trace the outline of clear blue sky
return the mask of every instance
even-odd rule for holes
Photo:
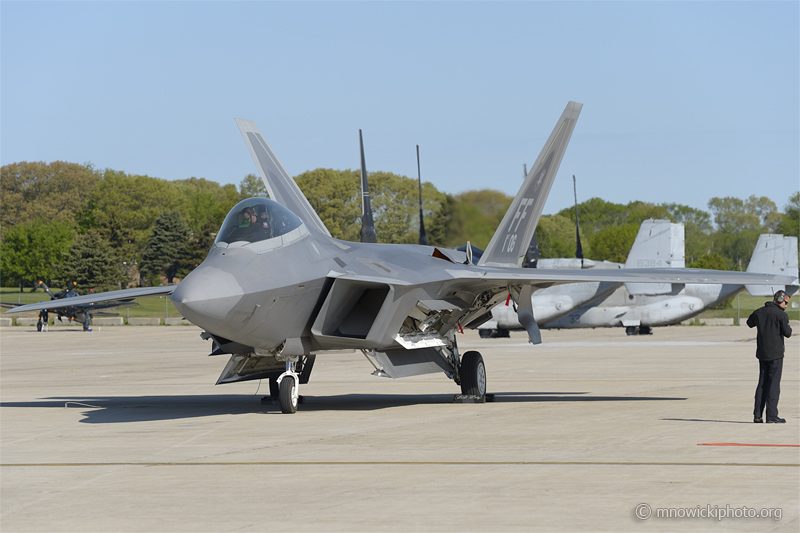
[[[292,176],[317,167],[359,168],[358,129],[363,128],[368,168],[416,177],[415,144],[420,144],[422,179],[449,193],[490,187],[513,195],[521,183],[523,162],[531,165],[569,99],[585,104],[544,212],[550,214],[572,204],[572,174],[577,175],[579,202],[595,196],[611,201],[675,202],[706,210],[711,196],[768,196],[782,209],[789,195],[800,188],[800,20],[798,2],[228,2],[0,2],[0,163],[62,160],[168,179],[195,177],[236,184],[255,169],[233,117],[254,119]]]

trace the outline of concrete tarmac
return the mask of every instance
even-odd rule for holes
[[[259,381],[213,386],[228,358],[207,356],[211,348],[194,326],[144,327],[55,328],[40,334],[32,327],[0,328],[0,531],[38,531],[792,531],[800,531],[800,333],[788,340],[779,409],[787,424],[752,424],[752,407],[758,367],[755,357],[755,331],[744,327],[657,327],[653,336],[627,337],[622,329],[543,331],[544,345],[533,347],[521,332],[508,339],[480,339],[475,331],[458,337],[460,352],[474,349],[484,354],[493,404],[453,404],[458,387],[442,374],[394,380],[371,376],[372,367],[359,351],[319,355],[310,382],[299,390],[306,400],[295,415],[282,415],[278,406],[260,404],[269,387]]]

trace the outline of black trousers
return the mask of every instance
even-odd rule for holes
[[[775,420],[778,416],[778,408],[777,408],[780,392],[780,383],[782,374],[783,358],[769,361],[759,360],[759,379],[755,394],[754,417],[761,418],[766,405],[766,416],[767,420]]]

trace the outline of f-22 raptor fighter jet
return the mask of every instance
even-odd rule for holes
[[[583,104],[569,102],[479,262],[473,265],[461,254],[431,246],[348,242],[333,238],[253,122],[236,119],[271,198],[249,198],[237,204],[227,216],[205,261],[177,286],[127,290],[76,298],[73,303],[171,293],[171,300],[184,317],[205,330],[202,337],[213,340],[215,354],[232,355],[217,383],[269,378],[271,391],[277,391],[283,413],[297,411],[299,385],[307,380],[316,356],[328,350],[361,349],[375,367],[375,375],[396,378],[440,371],[460,385],[462,394],[484,396],[487,385],[484,357],[475,350],[460,354],[455,335],[464,328],[476,328],[491,317],[491,308],[510,297],[517,303],[519,319],[535,345],[542,341],[530,302],[533,291],[558,284],[595,281],[622,282],[776,284],[780,276],[682,269],[554,270],[520,268]]]

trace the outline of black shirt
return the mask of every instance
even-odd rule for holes
[[[787,314],[779,305],[773,302],[766,302],[765,306],[754,311],[747,320],[747,325],[751,328],[758,327],[756,357],[761,360],[775,360],[784,358],[784,337],[789,338],[792,333]]]

